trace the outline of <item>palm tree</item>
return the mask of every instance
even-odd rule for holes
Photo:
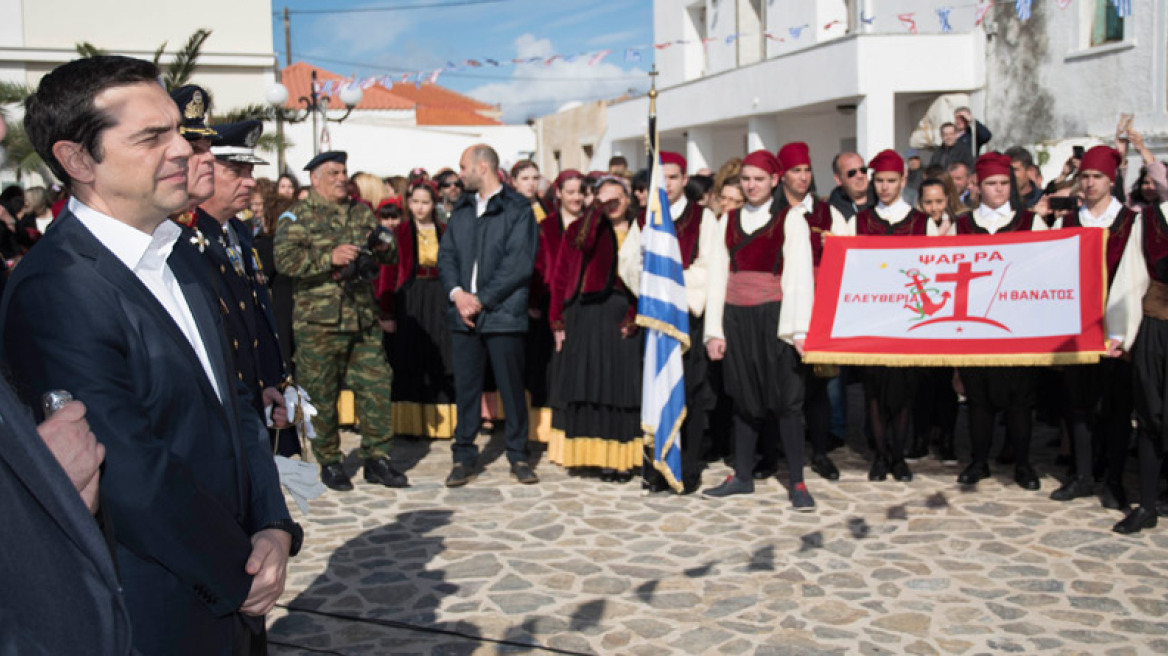
[[[38,172],[47,180],[50,176],[46,165],[33,148],[23,125],[9,123],[7,135],[2,143],[7,152],[6,166],[14,170],[19,181],[26,173]],[[168,91],[188,83],[196,68],[202,47],[213,31],[202,27],[194,32],[183,47],[175,55],[174,59],[163,68],[162,81]],[[9,118],[4,106],[23,102],[34,91],[26,85],[9,82],[0,82],[0,118]],[[86,41],[75,44],[75,48],[81,59],[107,54],[106,50]],[[153,57],[154,65],[159,65],[167,44],[163,42],[156,50]]]

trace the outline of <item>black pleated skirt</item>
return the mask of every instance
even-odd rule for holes
[[[395,314],[397,329],[391,342],[389,358],[394,371],[393,400],[427,404],[454,404],[453,374],[450,331],[446,318],[448,302],[439,278],[414,279],[395,294]]]
[[[794,348],[777,337],[781,302],[774,302],[755,306],[725,305],[723,323],[726,340],[724,371],[726,393],[734,401],[734,412],[748,421],[759,422],[771,415],[777,417],[802,416],[804,388],[798,369],[799,358]]]
[[[620,328],[633,299],[623,293],[613,293],[603,300],[592,303],[576,302],[566,308],[564,315],[566,336],[559,371],[556,399],[563,409],[561,414],[565,436],[564,456],[561,464],[568,467],[596,467],[626,471],[640,466],[641,444],[640,414],[642,379],[642,337],[638,335],[627,338],[621,337]]]

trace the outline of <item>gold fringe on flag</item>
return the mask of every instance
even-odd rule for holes
[[[967,367],[990,366],[1057,366],[1095,364],[1105,355],[1105,351],[1092,351],[1045,353],[999,354],[895,354],[873,353],[848,353],[829,351],[806,352],[803,358],[804,362],[810,364],[829,364],[859,366],[864,365],[898,367],[941,367],[950,366]]]

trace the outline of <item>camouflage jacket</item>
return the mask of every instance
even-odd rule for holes
[[[355,331],[367,329],[374,324],[379,312],[373,293],[373,281],[347,284],[337,279],[338,268],[332,265],[332,251],[339,245],[352,244],[364,249],[370,232],[379,225],[376,218],[368,207],[358,202],[347,200],[341,203],[332,203],[312,190],[306,199],[295,204],[279,218],[274,241],[275,266],[278,272],[295,279],[294,308],[294,326],[298,328],[311,327],[340,331]],[[380,264],[396,263],[397,252],[395,243],[388,251],[373,253]]]

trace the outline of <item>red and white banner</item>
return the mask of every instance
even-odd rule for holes
[[[819,273],[810,328],[805,342],[806,362],[813,363],[915,366],[1043,365],[1096,362],[1105,350],[1104,314],[1106,283],[1104,230],[1082,229],[944,237],[828,237]]]

